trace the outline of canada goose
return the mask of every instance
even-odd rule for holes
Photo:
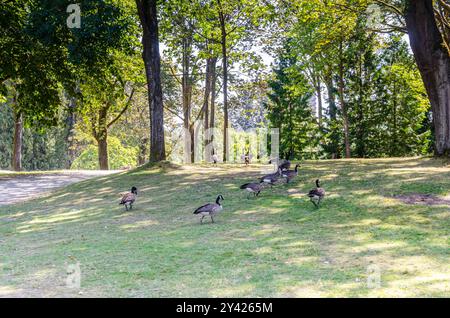
[[[192,213],[194,214],[198,214],[202,216],[200,220],[201,225],[204,217],[209,215],[211,218],[213,224],[214,222],[213,216],[217,213],[223,210],[223,208],[220,202],[220,201],[224,199],[222,195],[218,195],[216,199],[216,203],[209,203],[198,208]]]
[[[279,166],[279,168],[283,171],[288,170],[290,168],[291,162],[288,160],[284,160]]]
[[[122,198],[121,203],[120,201],[119,205],[124,205],[127,211],[132,209],[132,204],[135,202],[137,194],[137,188],[134,186],[133,185],[130,192],[125,194]],[[128,208],[129,205],[129,210]]]
[[[273,187],[273,185],[281,176],[281,170],[282,169],[278,168],[278,171],[274,173],[264,176],[259,180],[265,183],[270,184],[271,187]]]
[[[251,193],[253,193],[254,197],[258,196],[262,189],[263,189],[263,185],[261,184],[265,181],[260,181],[260,183],[248,183],[241,186],[240,185],[240,189],[244,189],[248,191],[247,199],[249,199],[250,192]]]
[[[297,164],[294,170],[290,170],[284,171],[283,170],[282,175],[285,179],[286,177],[286,183],[289,183],[289,181],[298,175],[298,170],[299,164]]]
[[[322,199],[323,199],[325,195],[325,191],[324,189],[320,187],[319,179],[317,179],[316,182],[316,189],[310,190],[308,194],[308,197],[310,197],[310,201],[318,208]]]

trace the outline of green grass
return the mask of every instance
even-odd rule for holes
[[[0,296],[38,296],[197,297],[310,297],[450,297],[450,206],[407,205],[393,198],[392,194],[427,193],[446,197],[450,188],[450,168],[440,160],[408,158],[403,159],[316,161],[305,162],[300,168],[300,174],[294,182],[264,191],[260,198],[247,200],[246,195],[238,186],[259,176],[263,167],[255,165],[248,167],[225,165],[215,168],[204,165],[176,167],[169,165],[141,169],[73,184],[46,197],[13,206],[0,207]],[[216,217],[216,223],[200,225],[192,211],[202,204],[214,201],[218,193],[224,196],[224,211]],[[328,193],[322,207],[317,211],[304,195],[313,185],[317,176]],[[140,190],[135,209],[127,213],[118,205],[119,193],[128,190],[134,184]],[[66,265],[81,262],[81,290],[66,288]],[[381,274],[380,288],[368,288],[367,279],[369,266],[376,266]]]

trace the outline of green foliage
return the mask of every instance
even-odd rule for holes
[[[108,152],[110,169],[120,169],[124,167],[135,167],[138,155],[138,147],[123,146],[121,142],[118,138],[114,137],[108,137]],[[98,157],[98,153],[97,146],[93,145],[89,145],[81,154],[78,158],[75,159],[70,169],[89,169],[94,170],[99,169]]]
[[[379,43],[373,34],[367,34],[361,31],[346,50],[348,67],[346,88],[347,92],[346,96],[351,126],[351,137],[354,154],[359,157],[373,157],[423,155],[428,152],[431,134],[430,129],[426,125],[426,116],[429,109],[429,104],[420,75],[408,50],[407,44],[398,36],[391,36]],[[376,55],[377,46],[381,47]]]
[[[5,169],[10,167],[11,163],[12,148],[13,138],[14,124],[14,120],[11,108],[5,103],[0,103],[0,169]]]
[[[283,158],[292,159],[297,159],[310,158],[310,148],[316,146],[317,139],[314,136],[317,131],[314,118],[311,109],[310,101],[312,96],[311,88],[305,77],[295,66],[295,59],[290,55],[291,51],[290,47],[291,43],[287,42],[277,67],[274,71],[276,77],[269,82],[269,101],[266,105],[271,128],[280,128],[280,154]]]
[[[349,125],[349,141],[351,155],[358,157],[374,157],[420,155],[429,153],[432,139],[429,116],[429,104],[421,78],[405,40],[397,34],[380,35],[368,29],[366,13],[363,9],[366,4],[364,1],[351,1],[359,9],[351,12],[340,5],[343,1],[337,0],[325,5],[319,1],[301,2],[292,7],[280,7],[279,10],[297,18],[292,20],[283,21],[288,27],[281,38],[288,39],[289,50],[278,50],[278,61],[290,58],[289,77],[286,81],[292,81],[291,86],[301,90],[305,87],[310,87],[315,90],[316,96],[322,96],[324,117],[316,138],[310,138],[302,147],[311,146],[319,157],[344,157],[344,106],[347,114]],[[282,117],[283,108],[271,112],[271,122],[281,126],[288,121]],[[281,131],[280,140],[283,148],[292,138],[292,134],[285,129]],[[273,90],[271,100],[279,99],[279,105],[283,104],[281,97],[287,95],[282,89]],[[301,74],[304,79],[303,83],[294,83],[297,74]],[[280,75],[276,69],[273,73],[277,79]],[[342,81],[342,99],[339,87]],[[336,105],[336,111],[332,112],[332,105]],[[288,109],[289,103],[285,102],[284,108]],[[316,147],[319,138],[321,148]]]

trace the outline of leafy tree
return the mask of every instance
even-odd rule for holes
[[[99,2],[89,1],[80,1],[83,27],[70,29],[66,23],[67,15],[66,8],[72,2],[60,0],[49,1],[31,0],[21,0],[17,1],[7,1],[3,4],[0,19],[0,44],[2,48],[0,55],[0,74],[1,92],[12,96],[11,104],[16,122],[14,136],[13,169],[21,170],[21,155],[23,126],[37,126],[43,128],[57,124],[58,107],[62,104],[62,88],[71,95],[75,95],[76,82],[80,73],[100,77],[111,61],[109,53],[110,49],[126,49],[134,45],[134,37],[129,37],[129,30],[135,23],[123,16],[123,6],[112,0]]]
[[[439,156],[450,154],[450,104],[450,80],[448,74],[450,74],[450,52],[448,48],[450,43],[448,22],[450,14],[450,4],[448,0],[435,1],[431,0],[371,0],[367,4],[375,5],[380,9],[381,17],[377,31],[385,33],[400,32],[408,34],[412,51],[423,81],[432,108],[435,154]],[[364,6],[360,9],[365,10]]]
[[[305,77],[296,67],[296,61],[292,56],[287,43],[281,56],[276,69],[274,70],[275,76],[274,80],[269,81],[269,101],[267,104],[268,117],[271,127],[280,129],[280,153],[283,158],[292,159],[300,159],[306,156],[305,149],[309,146],[315,145],[312,139],[316,131],[309,101],[312,95],[312,90]]]
[[[114,137],[110,137],[109,140],[108,156],[110,160],[110,169],[122,169],[128,167],[135,167],[137,158],[139,153],[138,147],[130,147],[124,146],[118,138]],[[73,169],[90,169],[92,170],[100,168],[98,160],[99,155],[98,152],[98,148],[93,145],[89,145],[73,163],[71,167]]]

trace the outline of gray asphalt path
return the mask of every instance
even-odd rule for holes
[[[53,173],[49,172],[48,174],[24,175],[19,174],[12,176],[11,175],[5,176],[0,175],[0,206],[11,204],[28,200],[42,195],[52,190],[74,183],[84,180],[100,176],[103,176],[119,172],[114,170],[104,171],[95,170],[93,171],[65,171]]]

